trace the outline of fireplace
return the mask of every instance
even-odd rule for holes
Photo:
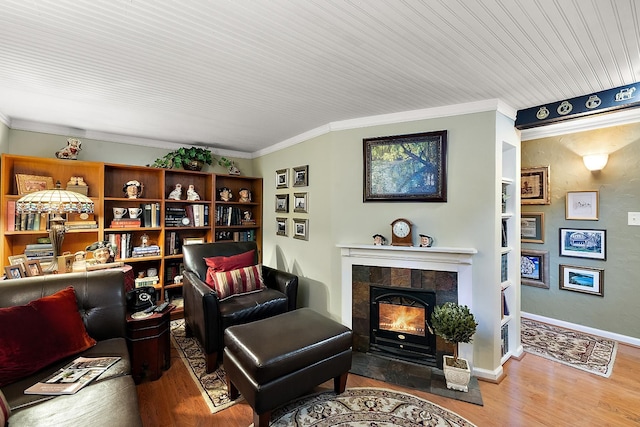
[[[420,289],[401,288],[372,285],[370,289],[370,346],[369,351],[377,352],[400,359],[431,366],[436,366],[436,341],[429,325],[429,320],[436,302],[436,292]]]

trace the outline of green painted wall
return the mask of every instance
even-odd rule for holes
[[[264,176],[264,263],[295,273],[300,277],[301,296],[300,305],[310,306],[339,320],[341,311],[341,259],[338,244],[372,244],[372,234],[379,233],[390,239],[390,223],[400,216],[414,222],[414,236],[423,233],[433,236],[437,246],[476,248],[478,252],[473,261],[474,309],[479,323],[474,356],[475,366],[493,370],[497,348],[492,352],[486,349],[495,347],[495,316],[500,310],[494,287],[500,282],[499,259],[494,249],[500,245],[495,215],[499,191],[496,179],[496,112],[487,112],[450,117],[332,132],[285,149],[255,159],[254,167],[257,175]],[[363,138],[441,130],[448,131],[448,202],[444,203],[363,202]],[[292,194],[299,191],[307,191],[309,195],[309,214],[277,214],[274,209],[276,194]],[[275,185],[275,171],[309,164],[309,187],[276,190]],[[275,217],[295,218],[309,218],[309,241],[304,241],[276,235]]]
[[[521,305],[523,311],[640,339],[640,293],[637,286],[640,281],[640,270],[637,263],[640,258],[640,227],[627,225],[627,212],[640,212],[640,124],[625,125],[522,142],[522,168],[550,165],[550,205],[522,205],[522,212],[545,212],[545,229],[544,244],[522,244],[523,249],[547,250],[550,254],[550,289],[544,289],[522,286]],[[606,229],[607,261],[559,256],[559,228]],[[578,293],[559,289],[559,264],[604,269],[604,297]],[[565,220],[565,201],[566,191],[599,190],[599,221]],[[610,152],[608,164],[601,172],[593,173],[584,168],[581,156],[600,152]]]

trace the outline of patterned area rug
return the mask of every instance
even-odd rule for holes
[[[521,318],[521,340],[525,351],[537,355],[604,377],[609,377],[612,372],[617,349],[617,342],[608,339],[554,326],[529,319]]]
[[[455,413],[426,400],[407,394],[386,389],[372,388],[351,388],[338,395],[331,391],[303,397],[274,411],[272,415],[271,427],[309,426],[318,427],[331,427],[335,426],[348,427],[390,427],[394,426],[409,427],[425,426],[434,427],[442,426],[453,427],[475,427],[472,423]]]
[[[203,352],[197,341],[194,337],[186,337],[184,327],[184,319],[180,319],[171,321],[171,336],[173,344],[191,375],[193,380],[199,388],[203,398],[212,413],[217,412],[226,408],[241,400],[241,397],[234,401],[230,400],[227,390],[227,386],[225,380],[225,373],[223,367],[220,365],[217,370],[209,374],[206,373],[206,363]]]

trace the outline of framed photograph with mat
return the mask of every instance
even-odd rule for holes
[[[549,274],[549,251],[544,251],[521,249],[521,284],[536,287],[550,289]]]
[[[369,138],[363,139],[364,163],[364,201],[402,201],[447,202],[447,172],[447,130],[439,131],[404,135]]]
[[[521,242],[526,243],[544,243],[544,212],[521,212]]]
[[[287,228],[288,219],[284,217],[276,217],[276,235],[281,236],[288,236],[288,226]]]
[[[559,289],[585,293],[602,297],[604,296],[603,287],[604,289],[604,270],[595,268],[584,267],[564,265],[559,265]]]
[[[566,211],[565,218],[568,220],[598,220],[599,210],[598,203],[599,195],[599,191],[572,191],[566,193]]]
[[[7,280],[8,279],[18,279],[24,277],[25,277],[24,271],[22,267],[22,264],[14,264],[16,265],[5,266],[5,271]]]
[[[577,229],[559,228],[560,235],[559,240],[560,247],[559,254],[561,256],[596,259],[601,260],[606,260],[606,231],[594,229]]]
[[[549,166],[541,166],[543,167],[525,168],[521,169],[521,204],[538,205],[546,205],[550,204],[549,175]]]

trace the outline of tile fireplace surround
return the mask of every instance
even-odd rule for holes
[[[359,345],[357,341],[364,323],[368,329],[368,322],[362,320],[362,311],[365,303],[368,311],[368,289],[365,290],[366,302],[357,302],[358,295],[364,293],[358,291],[361,282],[357,276],[361,274],[384,275],[387,283],[378,284],[397,286],[396,282],[404,282],[405,287],[417,287],[415,273],[410,270],[420,270],[417,280],[423,283],[422,287],[436,290],[437,304],[443,303],[442,299],[451,300],[456,296],[446,294],[455,291],[455,280],[457,275],[457,301],[473,310],[472,303],[472,256],[478,252],[472,248],[433,247],[429,248],[414,247],[360,245],[337,245],[341,250],[341,255],[342,323],[354,330],[355,341],[354,350]],[[460,344],[459,349],[461,356],[473,363],[473,344]],[[391,267],[390,271],[384,267]]]

